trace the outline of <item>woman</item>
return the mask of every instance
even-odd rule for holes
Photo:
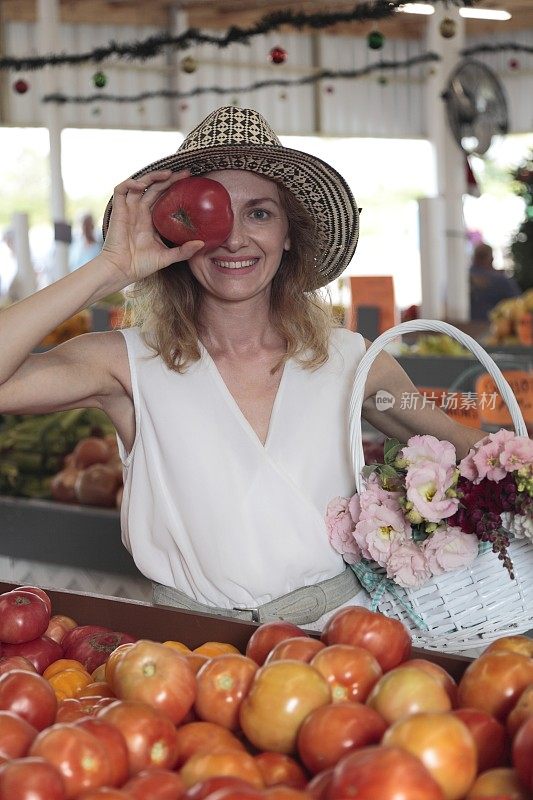
[[[2,352],[0,367],[0,412],[35,413],[89,406],[102,408],[116,426],[125,479],[121,519],[124,542],[141,571],[153,581],[155,601],[255,620],[282,618],[316,627],[338,606],[351,602],[360,590],[355,577],[328,543],[324,519],[327,502],[334,496],[353,494],[348,438],[348,404],[354,373],[366,346],[362,336],[337,327],[316,290],[341,274],[353,255],[358,237],[358,209],[343,178],[327,164],[312,156],[283,147],[264,119],[255,111],[230,107],[215,111],[186,138],[177,153],[144,168],[116,188],[104,219],[105,243],[101,254],[75,272],[0,314],[0,338],[11,345]],[[202,241],[167,249],[153,228],[150,211],[161,193],[190,173],[207,175],[223,184],[231,195],[234,225],[225,243],[205,253]],[[402,410],[399,402],[385,412],[377,411],[374,396],[382,389],[397,397],[417,391],[398,364],[384,353],[376,360],[366,388],[364,416],[385,433],[403,440],[420,431],[453,441],[461,458],[482,434],[452,423],[441,411]],[[40,355],[31,351],[54,326],[88,304],[134,283],[134,328],[83,335]]]

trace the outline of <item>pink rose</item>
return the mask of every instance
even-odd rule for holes
[[[361,504],[359,495],[356,493],[351,497],[349,501],[348,507],[349,513],[355,525],[359,519],[361,512]]]
[[[350,501],[346,498],[340,497],[336,497],[328,504],[325,519],[330,543],[335,550],[342,555],[347,563],[356,563],[360,558],[360,551],[354,539],[353,533],[355,525],[349,510],[349,505]]]
[[[466,534],[456,527],[439,526],[423,544],[422,548],[429,568],[433,575],[439,575],[443,573],[463,568],[471,564],[477,556],[479,543],[477,537],[471,534]]]
[[[533,440],[526,437],[517,437],[505,442],[504,448],[500,455],[500,462],[503,468],[508,472],[512,472],[533,465]]]
[[[372,559],[382,566],[385,566],[392,550],[411,533],[411,529],[404,517],[400,507],[393,509],[383,505],[374,504],[366,511],[362,513],[354,533],[355,540],[365,558]]]
[[[391,554],[386,565],[387,576],[399,585],[405,588],[418,588],[428,581],[431,577],[431,573],[427,564],[424,554],[420,548],[412,540],[405,542],[395,549]]]
[[[450,442],[442,441],[431,435],[418,435],[410,438],[401,452],[403,458],[412,466],[417,466],[429,462],[433,462],[441,465],[446,468],[451,467],[455,468],[457,458],[455,448]]]
[[[459,502],[457,498],[448,498],[445,493],[450,488],[454,475],[454,469],[450,467],[446,468],[436,463],[428,462],[418,467],[409,467],[405,479],[408,500],[413,503],[414,509],[426,520],[430,522],[439,522],[443,519],[453,515],[457,510]]]
[[[393,492],[383,489],[379,483],[379,479],[376,473],[372,473],[365,483],[365,487],[360,497],[360,504],[361,512],[366,512],[373,504],[384,505],[392,509],[399,508],[398,501],[401,495],[401,492]]]

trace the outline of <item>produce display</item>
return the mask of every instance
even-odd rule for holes
[[[509,636],[492,643],[481,656],[470,662],[458,682],[436,662],[412,656],[410,635],[401,623],[357,606],[339,609],[317,639],[290,622],[267,622],[254,629],[242,654],[231,643],[207,642],[192,651],[184,642],[141,639],[97,625],[80,625],[68,616],[55,615],[46,591],[26,585],[0,594],[0,800],[262,800],[478,800],[528,800],[533,794],[533,641],[525,636]]]
[[[533,345],[533,289],[529,289],[518,297],[500,301],[489,313],[490,323],[490,337],[487,344]]]
[[[122,471],[118,454],[114,428],[106,415],[98,409],[78,409],[70,411],[34,416],[0,415],[0,494],[24,497],[46,499],[52,498],[65,502],[77,502],[90,505],[115,506],[118,492],[122,484]]]
[[[204,241],[207,249],[212,249],[226,240],[233,226],[233,214],[230,197],[225,187],[217,181],[204,177],[187,177],[175,183],[161,195],[154,205],[152,212],[153,225],[163,238],[172,245],[181,245],[188,241],[199,240]]]
[[[419,336],[414,344],[410,345],[402,343],[400,350],[400,355],[436,356],[459,357],[468,357],[473,358],[472,353],[465,347],[452,337],[445,334],[424,334]]]
[[[89,309],[83,309],[71,317],[61,323],[52,331],[44,337],[40,344],[41,347],[49,347],[57,345],[66,341],[78,335],[92,331],[92,316]]]

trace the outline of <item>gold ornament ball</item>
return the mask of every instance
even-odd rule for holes
[[[198,67],[197,61],[191,56],[186,56],[188,57],[183,58],[180,64],[182,71],[188,74],[194,73]]]
[[[446,39],[453,38],[456,32],[456,22],[452,19],[446,16],[441,22],[439,26],[439,31],[442,37]]]

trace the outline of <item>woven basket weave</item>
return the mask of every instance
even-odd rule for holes
[[[377,607],[385,615],[400,619],[412,633],[413,643],[417,646],[442,651],[469,652],[502,636],[522,633],[533,627],[533,544],[525,539],[512,539],[508,549],[514,565],[515,577],[512,581],[495,554],[490,551],[480,554],[470,567],[434,577],[421,588],[414,590],[397,587],[397,595],[410,604],[413,610],[424,622],[428,630],[418,627],[402,605],[390,592],[385,591]],[[509,385],[492,359],[472,338],[447,323],[433,320],[419,320],[400,324],[387,331],[375,340],[364,355],[356,372],[350,405],[350,440],[357,492],[363,489],[362,469],[365,464],[362,444],[361,413],[367,376],[375,358],[388,343],[400,334],[416,331],[429,330],[450,335],[472,351],[493,378],[511,414],[516,434],[527,437],[527,430],[520,409]]]

